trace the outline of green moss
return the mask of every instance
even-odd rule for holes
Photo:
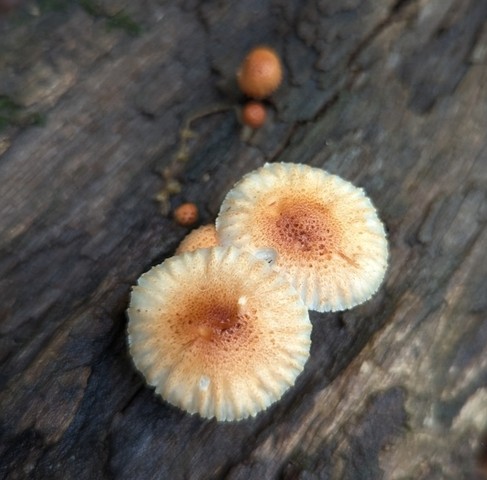
[[[0,131],[6,127],[15,123],[15,120],[19,114],[21,107],[18,105],[7,96],[0,96]]]
[[[53,11],[66,11],[70,3],[73,3],[68,0],[38,0],[39,9],[41,13],[45,13]]]
[[[124,31],[128,34],[132,36],[139,36],[142,32],[142,27],[129,17],[125,12],[121,11],[107,19],[107,29],[120,29]]]
[[[142,34],[142,27],[137,23],[125,12],[123,10],[114,14],[110,14],[104,10],[103,6],[92,0],[79,0],[80,6],[91,16],[99,18],[104,18],[106,21],[107,30],[119,29],[124,31],[131,36],[136,36]]]
[[[96,17],[102,17],[107,16],[105,12],[103,10],[101,6],[94,1],[92,0],[80,0],[79,2],[81,7],[90,15]]]
[[[0,131],[10,126],[24,127],[32,125],[43,125],[45,122],[45,116],[38,112],[25,112],[25,110],[8,96],[0,96]]]

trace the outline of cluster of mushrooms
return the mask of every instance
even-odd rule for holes
[[[323,312],[345,310],[366,301],[379,288],[387,267],[388,248],[384,228],[371,202],[361,189],[326,171],[301,164],[272,163],[248,173],[232,188],[223,201],[215,226],[207,225],[193,231],[181,243],[175,255],[141,276],[131,294],[128,330],[129,347],[135,364],[147,380],[164,399],[188,412],[219,420],[238,420],[253,416],[278,400],[294,383],[309,357],[311,327],[308,310]]]
[[[267,46],[259,46],[252,49],[247,55],[240,66],[237,72],[237,81],[239,89],[251,100],[245,102],[242,108],[241,117],[241,122],[254,130],[263,126],[267,117],[267,110],[263,100],[271,95],[281,84],[283,76],[283,70],[281,61],[278,54],[271,48]]]

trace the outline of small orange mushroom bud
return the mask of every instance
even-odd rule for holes
[[[190,226],[194,224],[198,219],[198,207],[193,203],[188,202],[182,204],[174,210],[174,218],[177,223],[182,226]]]
[[[237,74],[237,79],[239,87],[243,92],[250,97],[258,99],[265,98],[275,91],[279,86],[282,80],[282,65],[278,55],[272,48],[261,46],[253,49],[248,54],[241,65]]]
[[[254,129],[259,128],[265,123],[267,113],[264,105],[260,102],[254,101],[250,101],[243,106],[242,113],[242,122],[247,125]]]

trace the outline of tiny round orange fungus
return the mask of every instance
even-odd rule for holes
[[[241,65],[237,74],[237,79],[239,87],[243,92],[250,97],[258,99],[265,98],[275,91],[279,86],[282,80],[282,65],[279,56],[274,50],[268,47],[261,46],[253,49],[248,54]]]
[[[266,119],[266,110],[264,105],[260,102],[254,101],[250,101],[243,106],[242,113],[242,122],[247,125],[254,129],[259,128],[265,123]]]
[[[182,226],[190,226],[194,224],[198,219],[198,210],[197,206],[193,203],[188,202],[182,204],[174,210],[174,218],[177,223]]]

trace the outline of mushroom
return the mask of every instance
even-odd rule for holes
[[[302,370],[309,355],[311,326],[306,308],[294,288],[265,262],[233,247],[215,247],[182,254],[168,259],[141,276],[133,289],[128,310],[129,321],[128,328],[130,351],[136,366],[161,396],[169,402],[191,413],[219,420],[239,420],[256,414],[278,400],[287,389],[293,385],[297,376]]]
[[[348,309],[367,300],[376,292],[382,281],[387,267],[388,248],[384,228],[373,205],[362,189],[326,171],[301,164],[277,163],[267,164],[243,177],[225,197],[215,224],[221,245],[234,245],[267,260],[295,286],[309,309],[320,311],[335,311]]]
[[[204,225],[190,232],[180,243],[176,251],[176,255],[187,252],[191,252],[201,248],[207,248],[216,246],[219,244],[215,227],[212,223],[207,225]]]
[[[265,46],[261,46],[253,49],[249,52],[240,67],[237,73],[237,79],[239,87],[247,96],[257,99],[261,99],[267,97],[277,89],[281,83],[282,79],[282,65],[278,54],[271,48]]]
[[[195,203],[188,202],[182,204],[175,209],[173,215],[175,220],[179,225],[184,226],[190,226],[197,222],[199,215],[198,208]]]
[[[242,113],[241,117],[244,124],[254,129],[259,128],[263,126],[266,120],[267,115],[265,107],[261,102],[251,101],[246,103],[242,109]]]

